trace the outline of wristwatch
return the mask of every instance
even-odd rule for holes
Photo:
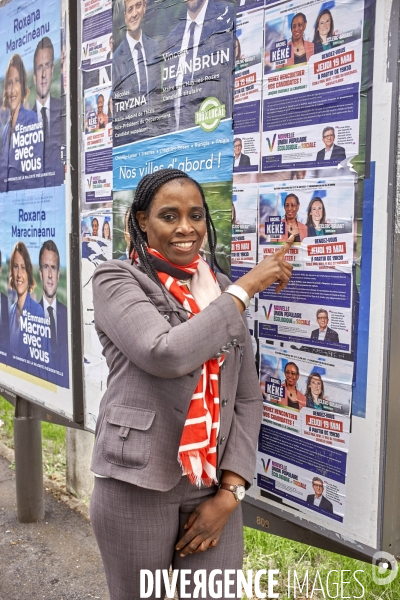
[[[236,297],[243,303],[246,309],[247,309],[250,303],[250,298],[247,293],[241,286],[237,285],[229,285],[224,291],[224,293],[227,293]]]
[[[219,487],[220,489],[224,489],[230,491],[234,494],[236,501],[238,502],[244,499],[246,490],[244,486],[242,485],[234,485],[225,483],[221,483]]]

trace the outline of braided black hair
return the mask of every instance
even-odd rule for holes
[[[147,249],[147,234],[141,230],[136,215],[138,211],[149,211],[152,200],[159,189],[168,182],[178,179],[183,179],[187,180],[196,186],[200,193],[205,211],[206,221],[206,227],[211,258],[211,267],[214,272],[217,268],[222,273],[226,274],[224,270],[220,267],[215,256],[216,252],[217,237],[216,232],[203,191],[199,183],[184,172],[178,169],[162,169],[146,176],[139,182],[131,208],[128,223],[128,230],[131,238],[130,249],[130,255],[133,249],[138,255],[142,267],[150,278],[163,290],[163,287],[160,281],[156,270],[151,262]]]

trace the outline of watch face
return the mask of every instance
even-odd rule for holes
[[[240,485],[239,485],[236,490],[236,495],[239,501],[243,500],[245,496],[245,487]]]

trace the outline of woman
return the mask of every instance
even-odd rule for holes
[[[31,294],[36,285],[33,275],[33,269],[29,253],[27,248],[23,242],[17,242],[12,252],[10,262],[9,286],[11,290],[15,290],[17,295],[17,301],[11,306],[9,318],[10,332],[10,349],[11,359],[15,354],[20,360],[15,362],[17,366],[21,367],[20,359],[24,359],[23,368],[28,372],[37,376],[43,377],[40,367],[37,367],[32,364],[35,359],[38,364],[47,364],[45,353],[49,353],[50,327],[46,328],[44,321],[44,314],[43,307],[32,299]],[[36,356],[31,356],[31,345],[24,342],[24,331],[28,331],[27,326],[30,321],[32,321],[31,317],[42,317],[44,328],[48,335],[38,335],[34,337],[40,341],[40,350]],[[26,321],[24,329],[21,326],[21,320],[22,316]],[[25,359],[30,362],[25,362]]]
[[[0,172],[0,191],[5,191],[21,188],[21,182],[13,179],[21,176],[25,177],[26,173],[22,168],[22,159],[16,157],[16,149],[13,142],[13,134],[18,126],[26,126],[39,123],[35,111],[27,110],[23,105],[29,94],[26,72],[23,62],[19,54],[14,54],[9,61],[4,81],[3,92],[3,108],[10,111],[10,117],[3,130]],[[42,171],[43,144],[42,131],[39,127],[36,133],[39,140],[33,144],[33,152],[29,159],[30,166],[29,174]],[[36,178],[29,178],[25,180],[24,187],[38,187],[42,183]]]
[[[284,371],[285,377],[285,382],[282,384],[285,389],[285,396],[280,403],[290,408],[299,410],[306,406],[306,397],[297,388],[297,382],[299,378],[299,370],[297,364],[293,362],[288,362],[285,367]]]
[[[306,224],[307,228],[307,237],[316,237],[335,233],[335,229],[331,225],[327,223],[326,216],[326,210],[323,202],[321,198],[315,196],[311,201],[308,207]]]
[[[239,39],[235,35],[235,63],[237,67],[238,65],[238,64],[241,60],[241,47]]]
[[[315,49],[315,53],[319,53],[332,48],[333,44],[329,38],[333,37],[334,33],[334,27],[333,18],[331,13],[329,9],[324,9],[318,16],[315,27],[314,36],[313,40]]]
[[[285,225],[285,232],[279,239],[279,241],[287,241],[290,236],[294,235],[294,242],[301,242],[307,235],[307,226],[297,220],[297,216],[300,206],[299,198],[294,193],[290,193],[284,200],[285,217],[281,220]]]
[[[311,237],[324,235],[325,231],[325,227],[322,226],[326,224],[326,213],[324,204],[321,198],[315,196],[311,201],[308,207],[307,214],[307,219],[306,223],[307,227],[307,236]]]
[[[288,43],[291,47],[291,55],[287,60],[285,66],[289,66],[307,63],[309,59],[314,53],[314,43],[304,40],[304,34],[307,24],[306,16],[302,13],[297,13],[293,18],[291,22],[291,30],[292,36]]]
[[[140,569],[180,569],[241,568],[243,552],[241,511],[235,509],[254,478],[255,451],[262,409],[262,402],[248,329],[243,314],[250,296],[279,280],[278,291],[287,285],[293,269],[283,258],[292,241],[271,257],[266,259],[226,289],[229,280],[221,273],[214,274],[219,265],[215,257],[216,234],[201,187],[183,171],[166,169],[144,177],[138,185],[129,216],[130,249],[131,261],[108,261],[97,268],[93,276],[95,324],[110,371],[107,391],[101,401],[92,465],[96,477],[91,503],[91,518],[104,563],[111,600],[129,600],[139,597]],[[206,232],[210,249],[211,268],[198,255]],[[187,591],[195,589],[193,580],[188,576]]]
[[[332,409],[329,404],[325,402],[324,393],[324,385],[321,377],[319,373],[311,373],[307,379],[306,396],[306,406],[309,408],[327,411],[331,411]]]
[[[111,240],[112,239],[111,234],[110,225],[109,221],[105,220],[102,227],[102,238],[107,240]]]
[[[104,108],[104,96],[100,93],[97,98],[97,129],[101,129],[105,128],[108,123],[108,115],[103,112]]]

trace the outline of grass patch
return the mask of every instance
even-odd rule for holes
[[[245,542],[245,558],[243,568],[244,572],[252,568],[253,572],[263,569],[278,569],[280,574],[275,576],[279,583],[273,590],[279,593],[279,600],[285,600],[295,598],[302,600],[309,598],[316,600],[321,600],[325,598],[364,598],[370,600],[400,600],[400,575],[390,584],[381,586],[374,583],[372,575],[372,565],[346,557],[249,528],[245,528],[244,534]],[[296,596],[293,589],[294,581],[294,569],[301,587],[308,571],[308,586],[303,586],[303,592],[296,584]],[[267,577],[262,577],[262,589],[267,592]],[[344,584],[342,593],[341,586],[341,572],[348,570],[343,575]],[[290,570],[290,596],[288,592],[288,576]],[[356,576],[360,584],[355,580],[353,575],[357,571]],[[311,595],[313,587],[315,581],[314,593]],[[327,577],[329,572],[329,577],[327,590]]]
[[[42,432],[43,471],[48,478],[58,481],[64,487],[66,480],[66,427],[49,423],[41,422]],[[13,429],[14,407],[2,397],[0,395],[0,441],[10,448],[14,448]]]
[[[372,577],[372,566],[368,564],[263,532],[249,528],[244,528],[245,547],[244,572],[250,569],[254,572],[263,569],[278,569],[280,574],[276,576],[279,583],[273,590],[279,593],[279,600],[293,599],[302,600],[309,598],[316,600],[328,598],[364,598],[368,600],[400,600],[400,575],[388,586],[380,586],[375,584]],[[65,485],[66,461],[66,427],[49,423],[42,423],[43,467],[47,477],[58,480],[62,486]],[[13,448],[13,425],[14,407],[0,396],[0,440],[9,447]],[[301,586],[308,570],[308,595],[304,586],[302,593],[297,586],[296,595],[293,590],[293,573],[295,569]],[[343,581],[351,581],[344,585],[342,594],[340,583],[341,571],[346,571],[343,575]],[[265,576],[261,581],[261,589],[267,590],[267,581]],[[288,574],[290,570],[290,596],[288,592]],[[329,587],[327,590],[327,577],[330,572]],[[360,583],[355,580],[353,574],[358,571],[356,576]],[[315,580],[314,594],[311,594]],[[252,598],[244,596],[245,600]]]

